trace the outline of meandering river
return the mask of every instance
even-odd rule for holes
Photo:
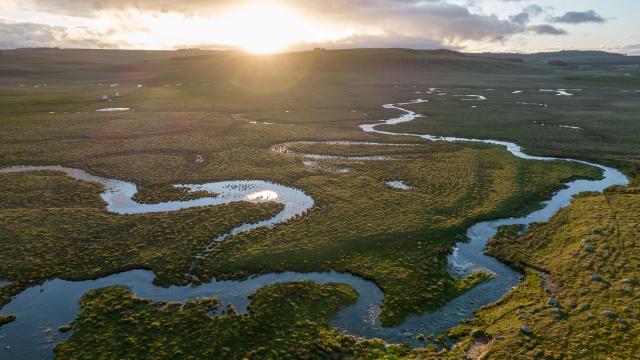
[[[628,185],[628,179],[617,169],[578,160],[526,155],[517,144],[503,141],[390,132],[376,129],[383,125],[394,125],[410,121],[423,116],[405,107],[428,100],[417,99],[409,102],[383,105],[388,109],[394,109],[403,113],[400,117],[360,126],[363,131],[387,135],[417,137],[430,141],[465,142],[480,142],[502,146],[515,156],[524,159],[547,161],[560,160],[577,162],[597,167],[604,172],[601,180],[578,180],[567,183],[566,187],[544,203],[542,208],[522,217],[476,223],[467,230],[469,241],[457,245],[449,259],[452,276],[460,276],[479,269],[489,270],[495,274],[495,278],[454,299],[437,311],[408,317],[402,325],[391,327],[382,327],[378,318],[384,293],[372,282],[351,274],[333,272],[313,273],[273,273],[238,281],[214,281],[196,286],[175,286],[164,288],[153,285],[154,273],[144,270],[132,270],[94,280],[82,281],[50,280],[40,285],[29,288],[16,296],[0,310],[3,315],[16,314],[16,320],[0,328],[0,345],[10,346],[10,350],[2,350],[2,358],[29,359],[50,359],[55,343],[67,340],[70,334],[58,332],[57,328],[72,321],[79,312],[79,300],[87,291],[111,285],[126,285],[137,295],[155,300],[178,301],[208,296],[218,297],[223,304],[233,304],[239,311],[246,311],[248,296],[261,287],[270,284],[304,280],[326,283],[347,283],[360,293],[357,302],[337,314],[330,324],[354,335],[381,338],[389,342],[405,342],[417,346],[416,334],[436,333],[456,325],[462,320],[473,316],[473,311],[479,307],[496,301],[520,281],[520,274],[491,257],[484,255],[484,248],[488,239],[495,234],[499,226],[547,221],[563,207],[569,205],[574,195],[588,191],[600,192],[613,185]],[[107,204],[107,211],[123,214],[175,211],[196,206],[219,205],[239,201],[261,202],[274,201],[284,205],[283,210],[271,219],[252,224],[245,224],[212,241],[222,241],[229,235],[287,221],[308,211],[313,205],[313,199],[298,189],[258,180],[229,181],[190,185],[175,185],[194,191],[205,190],[219,195],[195,200],[165,202],[157,204],[141,204],[134,201],[133,197],[137,190],[135,184],[124,181],[99,177],[82,170],[58,166],[16,166],[0,169],[0,173],[49,170],[60,171],[76,179],[102,184],[106,190],[100,195]]]

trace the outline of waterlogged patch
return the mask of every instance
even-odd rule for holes
[[[412,186],[402,181],[396,180],[392,181],[389,181],[385,182],[386,185],[392,188],[402,190],[408,190],[412,189]]]
[[[548,124],[536,121],[536,120],[533,121],[533,123],[540,126],[547,126],[563,128],[567,129],[578,130],[585,130],[582,128],[577,126],[565,125],[559,124],[561,125],[552,124]]]
[[[520,102],[515,102],[516,104],[521,105],[528,105],[542,107],[546,108],[549,106],[546,104],[542,103],[538,103]]]
[[[370,146],[393,147],[409,147],[418,146],[418,144],[401,144],[373,142],[355,141],[298,141],[279,144],[272,147],[272,151],[292,156],[297,156],[309,159],[302,162],[307,167],[322,171],[328,173],[350,173],[353,169],[346,167],[337,167],[330,164],[332,162],[374,161],[394,160],[396,157],[388,155],[371,155],[359,156],[337,155],[310,153],[301,152],[290,149],[297,145],[321,145],[344,146]]]
[[[462,97],[461,101],[483,101],[488,99],[485,96],[481,95],[454,95],[454,97]]]
[[[11,346],[11,355],[21,359],[30,359],[53,358],[52,350],[55,344],[67,340],[72,333],[53,330],[73,322],[80,310],[78,306],[81,297],[89,291],[115,285],[129,287],[136,296],[156,301],[179,302],[183,300],[215,297],[221,304],[231,305],[240,313],[247,313],[247,307],[250,302],[250,296],[259,289],[269,285],[305,281],[310,281],[320,284],[336,283],[349,285],[358,292],[359,296],[354,304],[340,311],[332,322],[332,326],[339,326],[344,319],[350,320],[348,330],[356,332],[360,329],[371,327],[379,323],[371,324],[366,322],[372,308],[379,312],[384,295],[374,282],[347,273],[329,272],[302,273],[288,272],[261,275],[238,281],[215,280],[195,286],[190,285],[165,287],[153,285],[154,272],[146,270],[131,270],[93,280],[79,281],[69,281],[57,279],[47,281],[40,285],[32,286],[14,297],[12,301],[1,309],[3,314],[20,314],[11,327],[0,327],[0,342]]]
[[[343,174],[347,174],[352,172],[352,169],[347,167],[333,167],[322,163],[318,161],[310,160],[305,160],[302,164],[309,168],[318,170],[326,173]]]
[[[557,96],[572,96],[575,94],[568,91],[579,92],[577,91],[582,91],[582,89],[539,89],[540,92],[555,92]]]
[[[130,109],[131,108],[126,108],[122,107],[124,108],[105,108],[96,110],[96,112],[120,112],[129,111]]]
[[[564,128],[576,130],[583,130],[583,128],[577,126],[563,125],[558,125],[560,128]]]

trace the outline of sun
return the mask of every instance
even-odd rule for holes
[[[127,43],[136,44],[145,49],[179,48],[194,47],[198,48],[239,49],[255,54],[271,54],[288,50],[322,46],[351,36],[357,32],[355,29],[322,19],[302,9],[290,7],[278,2],[279,0],[250,0],[234,2],[230,7],[220,8],[211,13],[205,12],[192,15],[178,12],[170,12],[155,14],[146,12],[132,11],[130,15],[135,18],[139,28],[148,30],[136,30],[129,32],[119,40]]]
[[[305,20],[291,9],[284,6],[272,3],[250,3],[232,9],[221,16],[229,30],[225,37],[225,41],[246,51],[256,54],[269,54],[282,51],[309,36],[309,32],[313,30]]]

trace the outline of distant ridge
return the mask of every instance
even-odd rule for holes
[[[525,63],[538,64],[556,64],[563,63],[569,66],[574,65],[623,65],[640,64],[640,56],[632,56],[624,54],[600,51],[561,50],[563,51],[533,53],[529,54],[513,53],[492,53],[466,54],[469,56],[479,57],[491,59],[506,60],[518,59]]]
[[[284,56],[306,54],[312,54],[322,56],[326,53],[332,54],[343,53],[357,53],[370,54],[374,53],[387,54],[400,53],[416,55],[452,56],[459,57],[466,57],[467,55],[461,52],[448,49],[442,49],[424,50],[405,48],[363,48],[341,49],[317,49],[274,54],[273,56]],[[196,54],[183,55],[172,57],[171,60],[180,61],[190,61],[205,60],[218,57],[222,54],[228,55],[242,53],[234,50],[203,50],[195,49]],[[184,49],[180,49],[175,52],[181,53]]]

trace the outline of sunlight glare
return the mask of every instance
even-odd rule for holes
[[[153,49],[185,48],[192,47],[210,49],[239,49],[255,54],[270,54],[295,49],[296,45],[313,46],[345,38],[356,33],[355,29],[314,20],[288,7],[273,1],[250,0],[210,15],[203,14],[189,15],[177,12],[154,13],[131,10],[126,16],[136,25],[132,30],[117,33],[111,37],[115,40],[125,42],[136,48]],[[116,13],[104,12],[102,20],[107,28],[119,23],[121,17]]]
[[[268,54],[282,51],[294,44],[301,41],[312,41],[323,37],[322,31],[287,7],[272,3],[250,3],[230,10],[221,16],[221,25],[230,30],[225,37],[225,42],[255,54]]]

